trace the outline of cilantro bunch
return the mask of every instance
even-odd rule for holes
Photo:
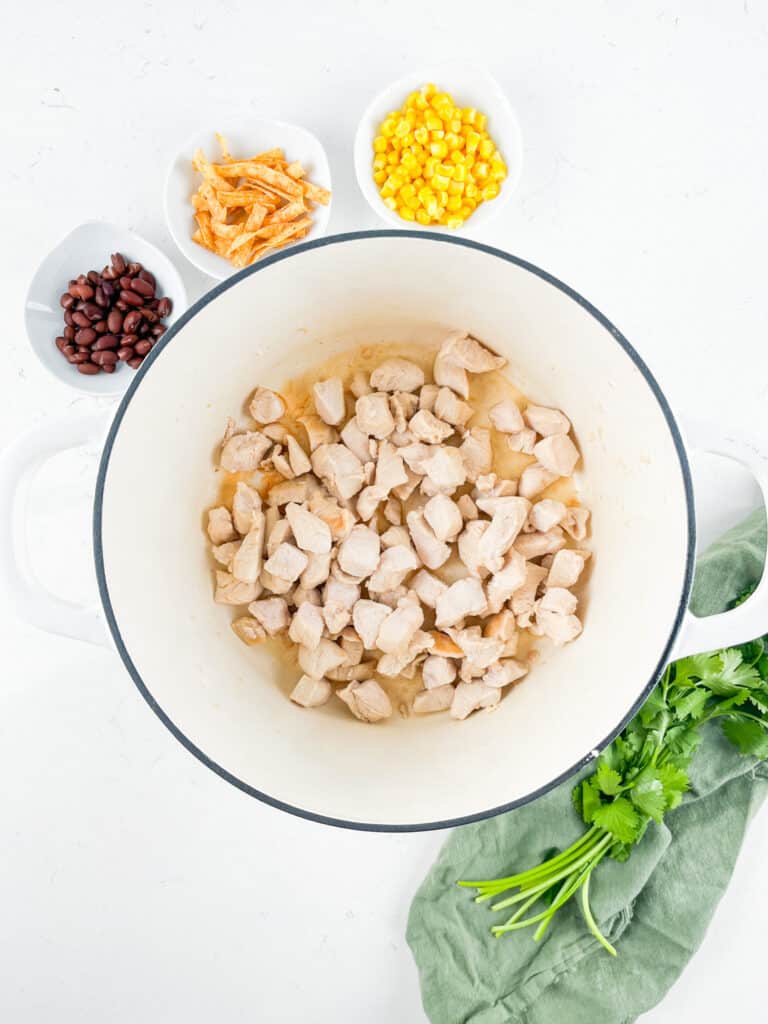
[[[669,666],[640,712],[598,759],[595,773],[578,784],[573,794],[575,808],[589,828],[574,844],[536,867],[508,877],[483,881],[460,881],[458,885],[477,889],[476,903],[494,899],[513,889],[514,893],[491,904],[492,911],[515,908],[508,920],[490,929],[497,936],[537,925],[534,938],[541,939],[559,909],[574,897],[579,897],[586,924],[599,943],[613,956],[617,952],[599,930],[589,904],[590,877],[605,857],[625,862],[652,822],[661,823],[665,814],[679,805],[689,785],[689,767],[702,738],[702,726],[718,719],[723,732],[742,754],[768,760],[768,636],[735,648],[684,658]]]

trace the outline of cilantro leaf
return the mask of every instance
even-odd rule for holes
[[[668,810],[677,807],[682,800],[683,793],[689,789],[690,781],[687,773],[669,762],[658,768],[658,777],[662,784]]]
[[[620,774],[601,760],[598,766],[596,777],[597,784],[600,790],[605,794],[610,796],[618,794],[622,787],[622,779]]]
[[[699,719],[702,715],[709,696],[707,689],[696,687],[691,689],[686,689],[673,699],[671,703],[678,717],[683,718],[689,717],[695,719]]]
[[[768,715],[768,689],[764,688],[759,690],[751,690],[748,697],[749,701],[762,713]]]
[[[724,720],[722,727],[724,734],[739,750],[742,754],[755,756],[763,759],[768,758],[768,731],[756,721],[735,717]]]
[[[663,784],[655,768],[649,768],[643,772],[630,792],[630,797],[635,806],[643,813],[647,815],[660,824],[667,806],[667,800]]]
[[[581,801],[581,814],[586,824],[591,824],[595,819],[595,814],[602,804],[600,794],[594,777],[590,777],[589,779],[585,779],[580,787]]]
[[[624,797],[618,797],[610,803],[601,805],[593,814],[593,822],[604,829],[620,842],[630,844],[634,843],[638,837],[641,825],[640,817],[630,801]]]

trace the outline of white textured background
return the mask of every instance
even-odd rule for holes
[[[764,1],[611,2],[348,2],[262,4],[252,2],[38,3],[17,4],[0,40],[2,159],[0,163],[0,292],[3,298],[0,445],[43,417],[64,413],[77,399],[45,375],[26,346],[21,313],[27,282],[46,251],[81,220],[100,217],[126,224],[177,256],[162,221],[163,171],[177,143],[196,130],[253,113],[304,123],[328,148],[334,182],[333,232],[376,225],[354,182],[350,148],[358,116],[374,91],[423,62],[458,58],[485,63],[505,87],[522,123],[527,158],[519,192],[498,225],[478,236],[543,266],[583,292],[621,328],[650,364],[678,412],[692,412],[752,437],[766,437],[766,314],[768,6]],[[149,712],[114,655],[27,629],[3,606],[0,627],[0,1018],[12,1024],[175,1022],[423,1022],[416,976],[403,936],[409,898],[443,840],[440,834],[391,837],[328,830],[270,810],[224,784],[188,755]],[[663,1004],[643,1018],[651,1024],[757,1018],[763,999],[768,811],[750,832],[733,882],[699,954]],[[96,462],[88,453],[63,456],[42,473],[33,489],[30,527],[39,571],[59,591],[72,597],[89,593],[88,506]],[[701,518],[708,539],[754,503],[754,488],[738,474],[708,463],[702,479],[712,506]],[[208,286],[204,277],[182,265],[192,299]]]

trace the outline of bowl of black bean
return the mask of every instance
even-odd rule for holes
[[[171,261],[157,247],[130,231],[105,222],[91,221],[78,226],[50,252],[38,269],[30,285],[25,304],[25,323],[31,346],[46,369],[70,387],[89,394],[109,396],[124,392],[150,351],[167,329],[186,309],[187,299],[182,279]]]

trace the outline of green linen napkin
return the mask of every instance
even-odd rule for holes
[[[652,824],[627,863],[604,862],[595,873],[590,894],[593,910],[603,933],[618,950],[618,958],[609,957],[588,932],[575,901],[562,910],[542,942],[533,942],[530,931],[493,938],[488,927],[505,917],[473,902],[472,891],[456,888],[458,878],[494,878],[535,865],[556,847],[565,848],[583,831],[570,799],[574,779],[533,803],[496,818],[453,830],[413,900],[406,935],[419,969],[423,1004],[433,1024],[630,1024],[662,998],[700,944],[712,914],[729,881],[747,825],[768,792],[768,765],[741,756],[711,725],[691,767],[692,788],[680,808],[667,814],[661,827]],[[691,607],[699,615],[721,611],[760,577],[766,548],[766,516],[761,509],[721,538],[699,559]]]

